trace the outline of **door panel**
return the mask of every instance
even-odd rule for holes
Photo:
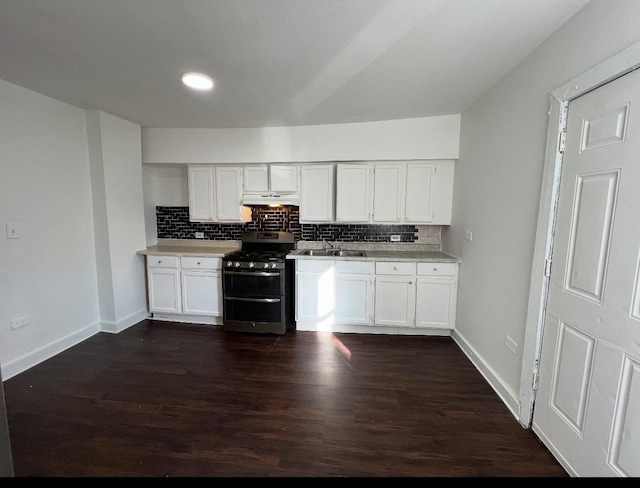
[[[552,269],[550,278],[540,361],[539,381],[533,418],[533,428],[575,475],[582,476],[640,476],[640,328],[639,264],[640,248],[640,120],[637,106],[640,102],[640,72],[633,72],[569,102],[566,142],[559,196]]]

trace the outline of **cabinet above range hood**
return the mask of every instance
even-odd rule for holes
[[[242,204],[245,206],[279,206],[277,205],[286,206],[299,206],[300,198],[299,194],[272,194],[269,193],[265,194],[243,194]]]

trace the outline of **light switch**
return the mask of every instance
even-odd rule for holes
[[[464,239],[468,241],[472,241],[472,232],[470,231],[464,231]]]
[[[6,238],[9,239],[15,239],[19,238],[18,228],[17,224],[11,223],[7,223],[6,226]]]

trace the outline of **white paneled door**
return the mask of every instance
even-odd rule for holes
[[[533,428],[558,456],[572,474],[583,477],[616,476],[640,477],[640,110],[640,71],[635,71],[569,102],[566,140],[553,251],[553,258],[541,353],[538,388],[533,416]]]

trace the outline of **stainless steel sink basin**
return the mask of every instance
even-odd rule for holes
[[[366,255],[367,254],[363,251],[353,250],[341,250],[337,251],[334,251],[334,256],[343,257],[365,257]]]
[[[314,256],[334,256],[333,251],[311,249],[310,249],[303,252],[303,255]]]
[[[310,249],[304,251],[302,255],[315,256],[321,256],[344,257],[365,257],[366,255],[365,251],[353,250],[342,250],[338,249],[334,250],[324,250]]]

